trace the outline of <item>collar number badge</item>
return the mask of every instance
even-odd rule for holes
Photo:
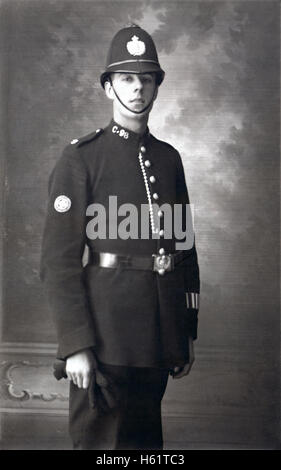
[[[139,40],[139,38],[138,37],[134,35],[131,40],[127,44],[127,49],[130,54],[134,56],[140,56],[144,54],[146,50],[146,47],[144,42]]]
[[[71,205],[71,199],[64,195],[61,195],[56,198],[54,203],[54,207],[57,212],[62,212],[60,213],[66,212],[70,209]]]

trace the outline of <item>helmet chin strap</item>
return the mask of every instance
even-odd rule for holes
[[[121,99],[118,95],[113,85],[111,78],[109,78],[110,83],[112,87],[114,93],[118,100],[122,105],[123,106],[129,111],[135,114],[141,114],[147,110],[151,105],[154,100],[155,96],[156,89],[156,85],[155,87],[153,95],[148,105],[143,108],[142,110],[138,111],[133,110],[131,109],[123,103]]]

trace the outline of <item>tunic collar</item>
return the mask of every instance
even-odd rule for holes
[[[148,137],[150,135],[148,126],[143,134],[139,134],[118,124],[112,119],[108,127],[108,131],[117,139],[120,141],[120,140],[125,143],[132,144],[140,144],[144,142]]]

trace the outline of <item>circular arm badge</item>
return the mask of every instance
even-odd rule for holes
[[[56,198],[54,203],[54,207],[57,212],[62,212],[60,213],[66,212],[70,209],[71,205],[71,199],[64,195],[61,195]]]

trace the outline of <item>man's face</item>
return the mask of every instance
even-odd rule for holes
[[[114,88],[114,89],[124,105],[132,111],[139,112],[150,104],[152,104],[157,95],[156,75],[152,73],[141,74],[123,73],[112,73],[111,78]],[[112,89],[110,90],[108,85],[110,97],[107,92],[107,95],[114,101],[114,105],[123,115],[131,112],[126,110],[115,96]],[[144,112],[145,114],[150,112],[152,106],[149,106],[149,108]]]

